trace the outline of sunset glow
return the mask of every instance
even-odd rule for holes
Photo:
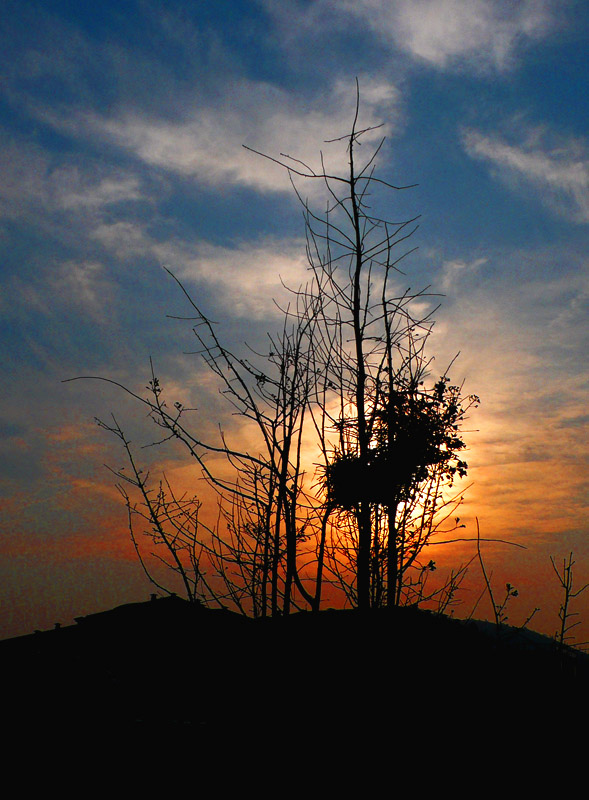
[[[319,171],[322,156],[331,173],[347,170],[346,142],[331,141],[350,132],[359,80],[361,127],[384,126],[367,134],[359,150],[364,158],[386,136],[375,166],[380,177],[404,190],[373,196],[375,212],[398,222],[415,218],[419,229],[408,239],[391,292],[422,291],[413,310],[435,321],[427,346],[430,386],[450,367],[451,382],[482,399],[463,423],[468,476],[455,482],[449,494],[463,497],[448,546],[431,546],[432,584],[474,558],[479,520],[485,562],[499,597],[510,582],[520,594],[509,602],[509,621],[520,625],[537,606],[533,627],[552,635],[558,624],[559,592],[552,565],[574,552],[576,584],[589,582],[589,539],[587,494],[589,135],[586,112],[589,8],[563,1],[357,0],[353,3],[221,0],[215,3],[145,2],[87,4],[16,2],[5,2],[0,34],[6,65],[0,81],[0,235],[3,245],[1,316],[5,363],[0,422],[1,601],[0,638],[20,635],[124,602],[147,599],[152,589],[137,560],[115,474],[126,464],[119,441],[95,423],[120,424],[155,481],[165,475],[181,494],[199,497],[206,526],[216,526],[219,506],[199,467],[175,441],[142,450],[159,436],[143,407],[113,383],[66,380],[80,376],[103,376],[144,398],[152,362],[171,407],[180,404],[200,438],[246,451],[261,447],[247,422],[233,414],[217,378],[198,356],[189,302],[163,267],[171,271],[215,324],[219,338],[243,358],[269,349],[267,334],[276,335],[294,290],[309,280],[303,214],[285,169],[251,150],[279,158],[285,153]],[[469,568],[454,614],[468,616],[483,588],[477,560]],[[323,184],[294,177],[295,189],[322,215],[328,197]],[[320,454],[311,435],[301,445],[308,489],[316,484]],[[575,602],[577,641],[589,640],[589,591]],[[164,582],[148,537],[142,537],[146,559]],[[210,455],[206,465],[228,473],[224,456]],[[322,605],[343,602],[333,587],[326,587]],[[488,597],[481,598],[475,615],[489,616]]]

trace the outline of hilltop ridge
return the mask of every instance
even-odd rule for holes
[[[555,642],[531,631],[505,627],[499,630],[489,623],[457,620],[414,608],[381,609],[363,613],[353,610],[326,610],[316,614],[301,612],[285,617],[253,620],[228,611],[207,609],[174,596],[121,606],[75,619],[77,624],[0,642],[5,685],[11,687],[6,719],[14,726],[26,720],[50,726],[57,716],[78,728],[107,729],[114,725],[140,731],[163,725],[206,734],[247,726],[254,730],[265,729],[275,718],[287,719],[291,737],[301,736],[312,718],[348,724],[372,723],[383,716],[401,713],[408,721],[420,719],[424,713],[471,713],[477,706],[485,716],[528,715],[536,706],[550,707],[564,695],[574,698],[579,713],[588,707],[589,655],[567,648],[560,651]]]

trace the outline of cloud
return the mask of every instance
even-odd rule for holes
[[[148,165],[211,185],[244,185],[263,191],[290,191],[287,174],[280,167],[245,150],[243,144],[274,157],[286,153],[310,165],[317,171],[321,170],[317,146],[327,138],[341,136],[348,131],[354,116],[356,97],[355,83],[341,81],[319,99],[308,102],[268,83],[239,80],[213,105],[197,97],[188,98],[183,115],[174,119],[149,115],[137,110],[122,110],[110,117],[93,112],[62,113],[47,109],[39,114],[52,126],[75,137],[90,138],[109,143],[130,153]],[[400,95],[396,87],[386,81],[361,80],[361,126],[366,127],[380,124],[383,118],[399,117]],[[328,169],[340,170],[346,166],[346,149],[344,143],[327,147]],[[394,127],[389,123],[387,127],[367,133],[365,141],[373,144]]]
[[[188,286],[207,286],[216,304],[231,312],[232,316],[259,319],[283,315],[273,300],[279,300],[285,307],[293,298],[285,287],[296,290],[308,280],[305,240],[297,238],[274,239],[268,238],[251,242],[244,242],[233,247],[218,246],[204,240],[189,241],[173,238],[162,242],[154,240],[142,224],[128,222],[118,222],[110,224],[100,224],[91,235],[120,259],[148,257],[163,267],[167,267]]]
[[[519,143],[511,143],[497,134],[487,134],[471,129],[465,129],[462,133],[463,146],[470,157],[487,163],[498,177],[516,187],[520,186],[526,190],[535,189],[535,194],[549,209],[578,223],[589,223],[589,149],[586,142],[580,139],[551,137],[545,129],[527,128],[518,132]]]
[[[462,260],[453,260],[444,262],[442,268],[442,275],[440,284],[442,291],[447,291],[460,281],[477,270],[489,260],[486,258],[479,258],[469,262]]]
[[[58,297],[66,298],[69,303],[78,307],[95,321],[103,323],[108,319],[113,299],[113,287],[105,275],[103,266],[97,262],[87,261],[66,261],[59,266],[57,273],[52,279],[52,287],[57,293]]]
[[[148,234],[144,224],[132,220],[112,222],[101,219],[89,233],[89,238],[97,241],[107,250],[116,254],[117,258],[124,260],[134,256],[148,254],[152,245],[152,239]]]
[[[467,512],[480,516],[486,532],[502,530],[505,535],[523,537],[530,532],[530,508],[541,509],[540,519],[534,520],[535,530],[548,535],[576,528],[587,513],[585,437],[580,434],[586,423],[586,398],[589,375],[582,365],[589,344],[578,301],[589,289],[589,271],[586,263],[584,276],[576,269],[553,280],[522,278],[514,292],[512,276],[501,282],[493,269],[494,292],[490,293],[483,274],[476,288],[457,282],[454,303],[449,299],[442,307],[430,342],[438,364],[443,365],[460,349],[460,354],[451,371],[453,382],[465,377],[465,390],[481,396],[481,408],[472,412],[467,427],[469,479],[476,482],[467,496]]]
[[[542,37],[550,28],[549,4],[540,0],[516,3],[500,1],[491,3],[486,0],[403,0],[393,4],[380,0],[361,0],[353,3],[355,8],[365,13],[372,27],[383,35],[394,36],[396,43],[414,56],[440,68],[463,62],[477,69],[494,68],[500,71],[512,67],[516,52],[523,42]]]
[[[299,10],[301,35],[310,36],[318,30],[330,33],[346,24],[346,16],[376,34],[384,45],[407,52],[415,59],[440,69],[466,68],[476,71],[505,71],[513,67],[523,46],[543,38],[556,27],[555,3],[551,0],[492,0],[370,0],[342,0],[336,4],[329,0],[320,0]],[[286,11],[274,0],[265,0],[264,4],[273,16],[285,24]]]
[[[50,259],[37,273],[24,278],[18,275],[7,276],[3,286],[5,296],[0,301],[0,308],[6,319],[17,319],[27,328],[25,320],[33,314],[39,324],[39,314],[62,325],[64,311],[73,311],[87,322],[104,324],[113,321],[113,315],[117,302],[115,284],[100,262],[87,259],[69,259],[62,261]]]
[[[270,239],[255,243],[245,243],[233,249],[202,242],[193,249],[183,244],[171,243],[155,247],[155,252],[160,255],[162,262],[169,265],[180,279],[192,284],[204,282],[212,288],[218,301],[238,316],[263,319],[269,316],[283,316],[273,300],[279,301],[284,306],[293,299],[285,288],[296,290],[308,280],[305,240],[294,239],[277,241]]]
[[[140,187],[140,183],[137,177],[128,175],[118,176],[113,175],[92,177],[81,175],[78,169],[54,171],[51,177],[53,192],[57,205],[66,210],[74,210],[83,207],[91,209],[107,206],[131,200],[144,200]]]
[[[72,163],[72,159],[60,160],[60,156],[48,154],[35,145],[22,141],[17,143],[4,132],[0,132],[0,216],[11,219],[27,216],[34,209],[36,220],[39,209],[44,213],[63,212],[78,215],[103,209],[118,203],[143,199],[140,181],[136,176],[114,167],[105,167],[87,158],[83,166]]]

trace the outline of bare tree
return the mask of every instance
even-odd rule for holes
[[[560,622],[559,630],[556,633],[555,638],[561,650],[565,645],[571,642],[574,638],[571,634],[572,629],[579,625],[580,621],[572,622],[572,617],[578,616],[578,612],[572,612],[570,609],[570,601],[582,594],[589,586],[589,582],[575,591],[573,589],[573,567],[575,563],[572,551],[567,559],[563,559],[562,570],[558,569],[552,556],[550,558],[553,569],[563,590],[563,600],[560,606],[558,614]],[[585,646],[587,642],[576,643],[577,647]]]
[[[418,558],[444,521],[452,517],[443,493],[456,475],[465,476],[468,465],[458,455],[465,445],[458,431],[468,409],[479,402],[475,395],[462,399],[460,387],[450,385],[447,373],[426,388],[430,364],[424,352],[433,323],[431,313],[422,318],[414,313],[415,301],[428,296],[426,292],[395,294],[393,278],[400,274],[399,263],[408,253],[401,248],[416,229],[416,219],[395,223],[374,215],[369,205],[377,189],[399,192],[400,188],[375,176],[374,165],[384,139],[360,167],[355,156],[363,137],[376,129],[358,126],[358,102],[351,132],[342,138],[347,144],[349,172],[344,176],[327,173],[323,162],[319,174],[301,161],[284,156],[274,160],[295,176],[323,182],[330,200],[324,215],[315,214],[297,191],[305,212],[308,262],[314,281],[296,295],[305,320],[312,317],[314,338],[310,348],[313,376],[309,406],[322,456],[323,494],[318,498],[323,512],[319,540],[315,608],[319,605],[323,571],[326,566],[351,603],[363,608],[375,605],[394,605],[408,599],[407,578],[411,568],[422,569]]]
[[[221,390],[235,412],[249,423],[260,450],[246,453],[229,445],[222,431],[219,443],[206,443],[189,428],[191,409],[166,399],[164,389],[153,369],[146,398],[111,380],[147,408],[151,420],[162,432],[162,437],[148,446],[161,445],[171,440],[180,442],[199,466],[208,484],[217,492],[218,516],[215,526],[202,523],[198,498],[177,497],[165,476],[155,487],[150,485],[150,476],[139,468],[131,444],[114,417],[112,425],[98,420],[99,425],[116,435],[122,443],[131,469],[114,470],[128,511],[132,539],[140,556],[140,548],[133,524],[142,519],[147,537],[168,555],[166,563],[181,579],[188,599],[230,604],[244,613],[261,616],[289,613],[293,602],[297,608],[302,599],[309,604],[313,601],[298,574],[298,547],[305,538],[306,519],[313,502],[306,499],[303,485],[305,476],[301,460],[302,439],[311,383],[308,356],[314,320],[312,315],[293,315],[287,310],[281,335],[268,337],[268,354],[251,353],[251,358],[240,358],[221,343],[213,324],[179,283],[192,309],[193,328],[203,360],[219,379]],[[222,455],[230,470],[211,470],[208,457]],[[138,500],[132,499],[127,490],[134,486]],[[144,570],[152,577],[143,559]],[[213,580],[206,578],[212,569]]]
[[[427,291],[399,291],[400,263],[409,252],[404,245],[417,228],[416,219],[393,223],[376,215],[369,205],[373,196],[402,189],[374,175],[384,138],[360,166],[356,155],[363,139],[376,129],[359,127],[359,95],[350,133],[334,141],[347,144],[348,174],[330,174],[323,161],[320,172],[289,156],[268,157],[287,170],[304,209],[309,281],[293,290],[280,335],[268,335],[267,348],[242,358],[224,344],[214,324],[175,277],[191,309],[190,318],[200,353],[234,411],[253,428],[255,444],[246,451],[234,448],[222,432],[218,443],[206,442],[189,427],[189,408],[165,400],[163,388],[153,370],[147,399],[131,391],[163,433],[159,442],[180,441],[218,495],[218,517],[215,525],[204,526],[199,519],[199,500],[178,498],[165,480],[152,489],[136,465],[130,444],[117,423],[104,426],[120,438],[132,466],[132,478],[116,473],[140,493],[140,506],[122,489],[131,522],[142,517],[151,540],[167,551],[172,569],[181,576],[188,598],[227,603],[253,616],[287,614],[294,608],[320,608],[326,582],[347,602],[362,609],[434,599],[442,606],[454,595],[461,571],[452,574],[444,588],[426,592],[425,581],[436,565],[425,553],[440,531],[447,535],[461,526],[455,512],[462,498],[446,494],[455,477],[466,475],[467,465],[460,455],[465,446],[460,431],[466,412],[479,401],[474,395],[463,398],[460,386],[451,385],[447,370],[433,379],[426,348],[435,309],[420,316],[416,302],[433,296]],[[302,178],[322,183],[329,199],[324,213],[314,212],[294,183]],[[316,448],[315,465],[302,463],[303,444]],[[210,468],[210,457],[222,455],[230,471]]]
[[[178,496],[165,476],[154,488],[150,481],[150,474],[138,466],[131,444],[113,414],[110,425],[97,419],[99,426],[113,434],[121,441],[129,468],[110,469],[119,481],[117,488],[124,501],[127,511],[130,536],[142,568],[150,581],[159,589],[167,591],[155,578],[146,564],[137,535],[138,520],[147,527],[147,534],[154,548],[150,555],[180,578],[187,599],[191,602],[211,601],[215,596],[208,585],[201,568],[204,546],[198,534],[202,529],[202,523],[199,518],[201,504],[197,497]],[[138,498],[130,496],[133,489]]]

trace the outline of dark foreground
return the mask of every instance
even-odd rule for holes
[[[6,730],[31,729],[49,735],[58,728],[81,733],[125,731],[142,735],[180,734],[204,742],[238,742],[261,736],[276,736],[291,743],[302,743],[338,735],[353,737],[404,730],[408,736],[478,728],[508,731],[522,725],[548,728],[586,717],[589,706],[589,656],[570,650],[561,653],[549,639],[526,632],[458,621],[409,608],[360,613],[356,611],[325,611],[316,615],[301,613],[284,619],[252,621],[225,611],[196,608],[175,597],[124,606],[77,620],[77,625],[0,642],[3,688],[3,722]]]

